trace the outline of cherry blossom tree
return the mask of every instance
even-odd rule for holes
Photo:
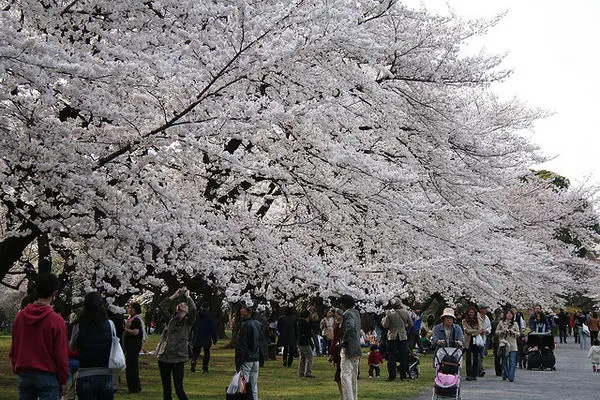
[[[594,210],[581,208],[586,196],[571,190],[558,190],[530,173],[529,166],[539,160],[532,145],[517,133],[545,114],[514,101],[499,101],[488,88],[510,75],[499,67],[502,57],[483,54],[465,56],[461,50],[470,38],[482,34],[498,21],[468,21],[408,9],[395,1],[270,1],[188,2],[174,1],[120,2],[0,0],[0,123],[2,148],[0,198],[6,216],[0,251],[0,276],[24,265],[22,251],[37,240],[45,269],[59,257],[66,276],[80,280],[86,288],[101,288],[110,299],[186,283],[235,301],[245,297],[286,302],[309,296],[326,298],[350,291],[369,306],[379,306],[395,295],[423,298],[437,291],[449,299],[459,296],[524,304],[541,298],[528,287],[544,283],[543,301],[549,301],[595,273],[590,262],[575,257],[571,248],[552,236],[559,227],[569,228],[584,244],[593,239]]]

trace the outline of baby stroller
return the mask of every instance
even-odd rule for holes
[[[556,360],[553,353],[554,347],[554,337],[550,334],[544,334],[530,333],[527,338],[527,352],[526,356],[527,360],[527,370],[536,369],[543,370],[547,369],[552,370],[556,370],[555,366]]]
[[[462,363],[462,349],[454,347],[440,347],[436,352],[434,358],[434,364],[435,374],[432,400],[445,399],[460,399],[460,374]]]
[[[416,379],[419,377],[420,373],[420,359],[415,355],[413,351],[409,351],[408,354],[408,365],[409,363],[408,372],[408,376],[412,379]]]

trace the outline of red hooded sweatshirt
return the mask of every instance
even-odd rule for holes
[[[49,306],[41,304],[29,304],[16,315],[12,330],[12,342],[9,354],[14,374],[30,372],[47,371],[55,374],[60,385],[66,384],[68,377],[68,354],[67,331],[65,320]]]

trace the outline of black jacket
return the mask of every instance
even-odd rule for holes
[[[311,324],[301,317],[298,321],[298,345],[301,346],[312,345],[312,335]]]
[[[261,325],[259,322],[251,318],[243,321],[238,332],[235,355],[236,367],[238,370],[243,362],[250,362],[259,361],[260,357],[259,340]]]

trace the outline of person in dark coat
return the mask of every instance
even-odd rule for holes
[[[126,377],[128,392],[132,394],[141,392],[141,385],[139,375],[139,354],[142,348],[142,344],[144,337],[144,326],[141,313],[142,313],[141,305],[136,302],[132,302],[127,309],[130,316],[124,324],[121,319],[121,327],[124,331],[123,342],[126,360]]]
[[[201,351],[203,351],[202,369],[203,373],[207,373],[210,359],[210,351],[211,345],[217,343],[217,333],[214,319],[209,312],[209,302],[203,302],[200,307],[200,311],[198,311],[193,331],[193,344],[191,362],[191,372],[195,372],[196,368],[197,360]]]
[[[298,334],[297,327],[297,319],[295,313],[295,309],[290,307],[286,311],[286,315],[279,319],[278,324],[279,338],[278,347],[283,347],[283,365],[289,367],[292,365],[294,357],[296,353],[297,341]]]
[[[264,362],[268,356],[268,346],[270,341],[269,334],[269,329],[268,322],[264,315],[258,312],[252,313],[252,318],[260,323],[259,340],[259,348],[260,352],[259,367],[264,367]]]

